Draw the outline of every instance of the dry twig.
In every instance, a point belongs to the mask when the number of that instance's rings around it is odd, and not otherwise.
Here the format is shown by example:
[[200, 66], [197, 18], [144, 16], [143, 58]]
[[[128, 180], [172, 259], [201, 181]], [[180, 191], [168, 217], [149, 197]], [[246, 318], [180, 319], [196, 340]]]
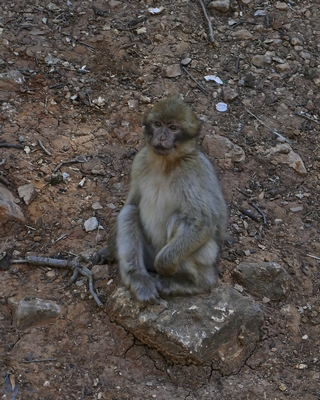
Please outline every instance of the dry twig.
[[316, 124], [320, 125], [320, 122], [316, 120], [304, 113], [299, 113], [295, 112], [294, 114], [307, 120]]
[[0, 143], [0, 147], [12, 148], [23, 149], [24, 149], [24, 146], [19, 144], [14, 144], [4, 143]]
[[185, 67], [182, 67], [183, 69], [188, 75], [197, 85], [200, 90], [207, 95], [208, 93], [201, 83], [196, 80], [189, 72]]
[[79, 156], [78, 156], [74, 159], [72, 159], [68, 161], [63, 161], [57, 165], [53, 171], [53, 173], [56, 173], [63, 165], [75, 163], [86, 163], [87, 161], [85, 157], [81, 155]]
[[262, 217], [263, 219], [263, 224], [266, 225], [267, 223], [266, 216], [265, 214], [255, 203], [251, 202], [250, 205], [257, 210]]
[[207, 21], [209, 30], [209, 40], [210, 42], [214, 42], [214, 34], [212, 26], [211, 21], [208, 15], [204, 4], [202, 0], [199, 0], [201, 6], [205, 17]]
[[247, 216], [253, 220], [257, 222], [259, 222], [260, 218], [260, 217], [255, 214], [250, 210], [244, 209], [240, 209], [240, 211], [243, 215]]
[[291, 141], [282, 135], [278, 132], [267, 125], [260, 119], [248, 109], [246, 107], [245, 110], [256, 119], [264, 126], [274, 134], [284, 141], [290, 144], [291, 142]]
[[65, 268], [73, 270], [73, 274], [69, 282], [66, 286], [70, 286], [78, 278], [79, 273], [87, 278], [89, 283], [89, 290], [94, 299], [99, 307], [103, 306], [102, 302], [99, 299], [93, 288], [93, 276], [91, 271], [87, 268], [81, 265], [76, 259], [70, 260], [64, 260], [51, 258], [47, 257], [33, 256], [28, 256], [23, 260], [15, 260], [11, 262], [16, 263], [21, 263], [26, 262], [33, 265], [42, 267], [44, 266], [56, 268]]
[[38, 139], [39, 146], [43, 149], [46, 154], [50, 156], [52, 155], [51, 152], [46, 149], [42, 143], [40, 139]]

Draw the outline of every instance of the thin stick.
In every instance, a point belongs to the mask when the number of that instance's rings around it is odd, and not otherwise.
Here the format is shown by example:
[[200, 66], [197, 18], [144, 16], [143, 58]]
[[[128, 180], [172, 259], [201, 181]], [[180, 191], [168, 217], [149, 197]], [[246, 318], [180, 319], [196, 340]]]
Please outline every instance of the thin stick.
[[242, 209], [240, 209], [240, 211], [243, 215], [247, 216], [253, 220], [257, 222], [259, 222], [260, 217], [255, 214], [250, 210]]
[[35, 359], [23, 361], [23, 363], [27, 363], [42, 362], [48, 362], [57, 361], [57, 359], [55, 358], [50, 358], [46, 359]]
[[210, 42], [214, 42], [214, 34], [211, 22], [206, 10], [205, 6], [202, 0], [199, 0], [199, 2], [202, 8], [203, 12], [208, 24], [209, 32], [209, 40]]
[[301, 113], [300, 114], [295, 112], [294, 114], [307, 120], [311, 122], [313, 122], [319, 125], [320, 125], [320, 122], [319, 122], [316, 120], [312, 118], [305, 114]]
[[46, 154], [50, 156], [52, 155], [51, 152], [46, 149], [42, 143], [40, 139], [38, 139], [39, 146], [43, 149]]
[[93, 285], [93, 276], [91, 270], [85, 267], [80, 265], [80, 263], [76, 260], [70, 260], [56, 259], [47, 257], [35, 256], [26, 256], [25, 260], [15, 260], [11, 262], [16, 263], [24, 263], [26, 262], [33, 265], [38, 266], [44, 266], [58, 268], [65, 268], [73, 270], [73, 274], [67, 286], [71, 285], [76, 279], [79, 273], [87, 278], [89, 283], [89, 290], [92, 296], [98, 305], [100, 307], [104, 306], [103, 305], [94, 290]]
[[274, 134], [280, 138], [284, 141], [285, 141], [290, 144], [291, 142], [290, 140], [286, 138], [275, 130], [270, 127], [267, 125], [254, 114], [249, 110], [250, 109], [245, 108], [246, 111], [255, 118], [263, 125]]
[[59, 164], [57, 165], [53, 171], [53, 173], [57, 172], [63, 165], [74, 163], [84, 163], [88, 161], [84, 157], [80, 155], [81, 156], [78, 156], [74, 159], [72, 159], [68, 161], [63, 161]]
[[266, 225], [267, 223], [266, 216], [265, 214], [255, 203], [251, 202], [250, 205], [257, 210], [262, 217], [263, 219], [263, 224]]
[[0, 143], [0, 147], [15, 148], [20, 149], [24, 149], [24, 146], [19, 144], [14, 144], [4, 143]]
[[208, 95], [208, 93], [205, 88], [201, 85], [201, 83], [196, 80], [189, 72], [185, 67], [182, 67], [183, 69], [188, 75], [197, 85], [200, 90], [207, 95]]
[[306, 255], [309, 257], [320, 261], [320, 258], [316, 256], [308, 254]]

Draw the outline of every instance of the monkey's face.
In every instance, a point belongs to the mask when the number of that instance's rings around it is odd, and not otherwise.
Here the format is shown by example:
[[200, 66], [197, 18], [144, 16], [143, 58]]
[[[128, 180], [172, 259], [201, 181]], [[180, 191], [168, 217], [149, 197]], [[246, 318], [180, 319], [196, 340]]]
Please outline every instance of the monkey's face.
[[152, 150], [158, 155], [168, 155], [172, 153], [176, 147], [179, 140], [183, 137], [183, 133], [182, 129], [180, 125], [174, 122], [170, 122], [166, 123], [159, 120], [154, 120], [149, 123], [146, 127], [145, 131], [147, 140], [151, 146]]

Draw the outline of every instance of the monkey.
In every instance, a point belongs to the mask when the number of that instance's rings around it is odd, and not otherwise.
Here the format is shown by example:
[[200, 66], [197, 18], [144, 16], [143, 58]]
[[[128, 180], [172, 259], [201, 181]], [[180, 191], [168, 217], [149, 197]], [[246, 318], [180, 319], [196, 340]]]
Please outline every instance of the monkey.
[[227, 206], [214, 168], [210, 161], [199, 149], [198, 142], [201, 124], [190, 106], [178, 97], [174, 96], [159, 101], [153, 108], [146, 112], [143, 120], [145, 145], [135, 156], [132, 166], [130, 187], [126, 201], [117, 218], [116, 224], [109, 236], [108, 247], [98, 251], [92, 262], [102, 264], [115, 258], [118, 260], [121, 280], [139, 302], [156, 304], [161, 296], [188, 295], [207, 292], [216, 282], [216, 265], [218, 261], [221, 246], [224, 240], [228, 218]]

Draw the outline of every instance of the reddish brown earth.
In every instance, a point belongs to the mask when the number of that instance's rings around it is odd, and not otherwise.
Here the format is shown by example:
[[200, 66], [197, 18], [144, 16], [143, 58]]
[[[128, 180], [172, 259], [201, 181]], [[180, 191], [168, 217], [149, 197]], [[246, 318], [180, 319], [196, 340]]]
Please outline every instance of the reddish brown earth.
[[[135, 153], [142, 145], [142, 116], [149, 105], [170, 94], [181, 94], [204, 121], [201, 139], [215, 131], [244, 149], [246, 161], [226, 166], [221, 160], [212, 158], [219, 174], [230, 209], [229, 242], [223, 250], [220, 266], [220, 282], [234, 286], [230, 273], [240, 261], [277, 261], [293, 277], [294, 285], [285, 302], [274, 302], [257, 298], [266, 315], [257, 349], [237, 375], [221, 377], [213, 368], [210, 380], [198, 375], [195, 367], [172, 365], [159, 354], [143, 345], [121, 327], [111, 322], [105, 311], [97, 306], [81, 280], [67, 288], [63, 287], [67, 280], [61, 270], [39, 268], [23, 264], [2, 265], [0, 285], [0, 392], [3, 399], [301, 399], [320, 400], [320, 387], [319, 212], [320, 158], [319, 135], [320, 40], [319, 3], [305, 0], [286, 3], [271, 1], [232, 1], [229, 13], [210, 11], [215, 35], [214, 45], [206, 39], [207, 25], [198, 1], [74, 1], [68, 6], [66, 1], [44, 2], [19, 0], [14, 2], [3, 2], [0, 7], [0, 73], [18, 69], [25, 77], [25, 86], [16, 92], [0, 92], [0, 143], [22, 143], [26, 149], [0, 148], [1, 182], [18, 198], [17, 188], [28, 183], [36, 185], [38, 196], [28, 206], [20, 201], [27, 223], [8, 229], [2, 237], [0, 250], [17, 259], [30, 252], [40, 255], [68, 258], [82, 253], [91, 254], [103, 246], [127, 193], [130, 168]], [[8, 303], [9, 298], [21, 299], [26, 296], [55, 300], [62, 308], [62, 315], [55, 323], [23, 329], [16, 329]], [[250, 114], [247, 108], [270, 128], [290, 140], [292, 149], [300, 156], [307, 172], [301, 175], [281, 161], [283, 156], [268, 156], [268, 151], [278, 144], [277, 136]], [[216, 112], [215, 104], [225, 98], [218, 84], [204, 81], [204, 75], [216, 75], [239, 94], [224, 113]], [[109, 266], [109, 276], [95, 281], [95, 289], [104, 303], [118, 283], [116, 266]], [[193, 60], [186, 68], [207, 90], [203, 93], [185, 72], [174, 78], [165, 77], [164, 68], [177, 63], [188, 56]], [[63, 165], [58, 172], [65, 172], [70, 176], [59, 184], [52, 180], [53, 172], [60, 162], [72, 160], [81, 154], [90, 162]], [[240, 209], [251, 209], [252, 200], [266, 214], [267, 225], [244, 216]], [[96, 216], [104, 230], [86, 233], [82, 224], [91, 216]], [[165, 7], [160, 15], [151, 15], [146, 4]], [[258, 9], [265, 9], [267, 16], [253, 17]], [[263, 65], [257, 66], [256, 55], [264, 55]], [[91, 206], [98, 201], [103, 209], [94, 210]], [[38, 139], [51, 154], [47, 154], [40, 146]], [[230, 18], [240, 24], [232, 27]], [[85, 177], [83, 188], [77, 185]], [[145, 27], [145, 33], [136, 30]]]

